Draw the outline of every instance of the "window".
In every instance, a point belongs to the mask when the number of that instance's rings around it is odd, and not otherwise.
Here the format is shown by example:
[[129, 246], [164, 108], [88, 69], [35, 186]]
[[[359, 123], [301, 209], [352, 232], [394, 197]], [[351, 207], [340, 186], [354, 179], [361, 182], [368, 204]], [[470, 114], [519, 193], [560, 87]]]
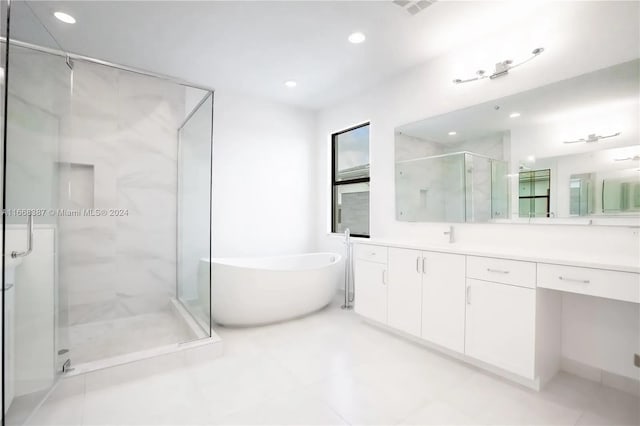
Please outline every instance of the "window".
[[522, 172], [519, 173], [519, 217], [550, 217], [550, 169], [543, 170], [538, 170]]
[[369, 200], [370, 178], [369, 151], [369, 122], [337, 133], [332, 135], [332, 226], [331, 231], [335, 233], [342, 233], [348, 228], [352, 236], [363, 237], [369, 237]]

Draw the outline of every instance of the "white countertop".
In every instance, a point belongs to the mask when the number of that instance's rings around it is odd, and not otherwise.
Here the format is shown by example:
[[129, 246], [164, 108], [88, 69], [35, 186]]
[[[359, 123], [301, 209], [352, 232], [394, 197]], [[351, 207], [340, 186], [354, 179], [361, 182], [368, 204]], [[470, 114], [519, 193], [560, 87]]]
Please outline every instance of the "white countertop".
[[353, 244], [363, 244], [387, 246], [420, 250], [500, 258], [572, 266], [594, 268], [636, 273], [640, 273], [640, 259], [629, 255], [613, 254], [608, 255], [583, 253], [575, 253], [550, 249], [545, 249], [544, 251], [526, 248], [516, 248], [494, 247], [486, 245], [474, 245], [461, 243], [443, 244], [432, 244], [416, 242], [406, 242], [381, 239], [356, 240]]

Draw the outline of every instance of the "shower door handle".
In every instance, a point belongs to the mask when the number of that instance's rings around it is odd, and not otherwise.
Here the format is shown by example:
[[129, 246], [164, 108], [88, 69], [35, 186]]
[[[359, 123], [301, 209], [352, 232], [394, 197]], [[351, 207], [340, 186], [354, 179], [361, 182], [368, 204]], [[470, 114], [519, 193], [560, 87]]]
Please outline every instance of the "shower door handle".
[[11, 257], [14, 258], [27, 257], [33, 250], [33, 229], [34, 225], [33, 218], [33, 214], [30, 214], [27, 219], [27, 247], [26, 251], [20, 251], [22, 252], [14, 251], [11, 252]]

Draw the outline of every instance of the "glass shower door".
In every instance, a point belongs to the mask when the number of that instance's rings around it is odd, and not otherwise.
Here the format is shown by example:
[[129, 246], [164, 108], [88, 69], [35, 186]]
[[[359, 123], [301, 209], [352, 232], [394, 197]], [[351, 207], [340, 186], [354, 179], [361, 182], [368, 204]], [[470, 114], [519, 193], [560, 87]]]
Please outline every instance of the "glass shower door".
[[6, 88], [4, 196], [3, 234], [4, 240], [3, 260], [4, 274], [3, 279], [4, 315], [3, 319], [4, 355], [4, 404], [5, 424], [22, 424], [54, 384], [66, 359], [63, 321], [59, 314], [60, 299], [57, 280], [58, 200], [59, 153], [70, 96], [71, 71], [62, 57], [22, 47], [9, 41], [8, 83]]
[[211, 264], [209, 260], [211, 256], [211, 211], [213, 93], [208, 93], [192, 111], [178, 131], [178, 176], [177, 277], [177, 298], [200, 325], [206, 336], [211, 335], [211, 286]]

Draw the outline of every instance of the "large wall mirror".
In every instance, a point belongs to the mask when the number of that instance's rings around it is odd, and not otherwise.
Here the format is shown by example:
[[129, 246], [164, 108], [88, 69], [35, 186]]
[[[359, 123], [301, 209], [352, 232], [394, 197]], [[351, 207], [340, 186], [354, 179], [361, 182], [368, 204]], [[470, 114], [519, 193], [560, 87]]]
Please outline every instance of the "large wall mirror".
[[640, 216], [640, 60], [634, 60], [528, 91], [398, 127], [395, 131], [396, 218], [401, 221], [450, 222], [481, 222], [532, 221], [542, 217], [545, 221], [604, 218], [610, 222], [620, 218], [635, 218]]

